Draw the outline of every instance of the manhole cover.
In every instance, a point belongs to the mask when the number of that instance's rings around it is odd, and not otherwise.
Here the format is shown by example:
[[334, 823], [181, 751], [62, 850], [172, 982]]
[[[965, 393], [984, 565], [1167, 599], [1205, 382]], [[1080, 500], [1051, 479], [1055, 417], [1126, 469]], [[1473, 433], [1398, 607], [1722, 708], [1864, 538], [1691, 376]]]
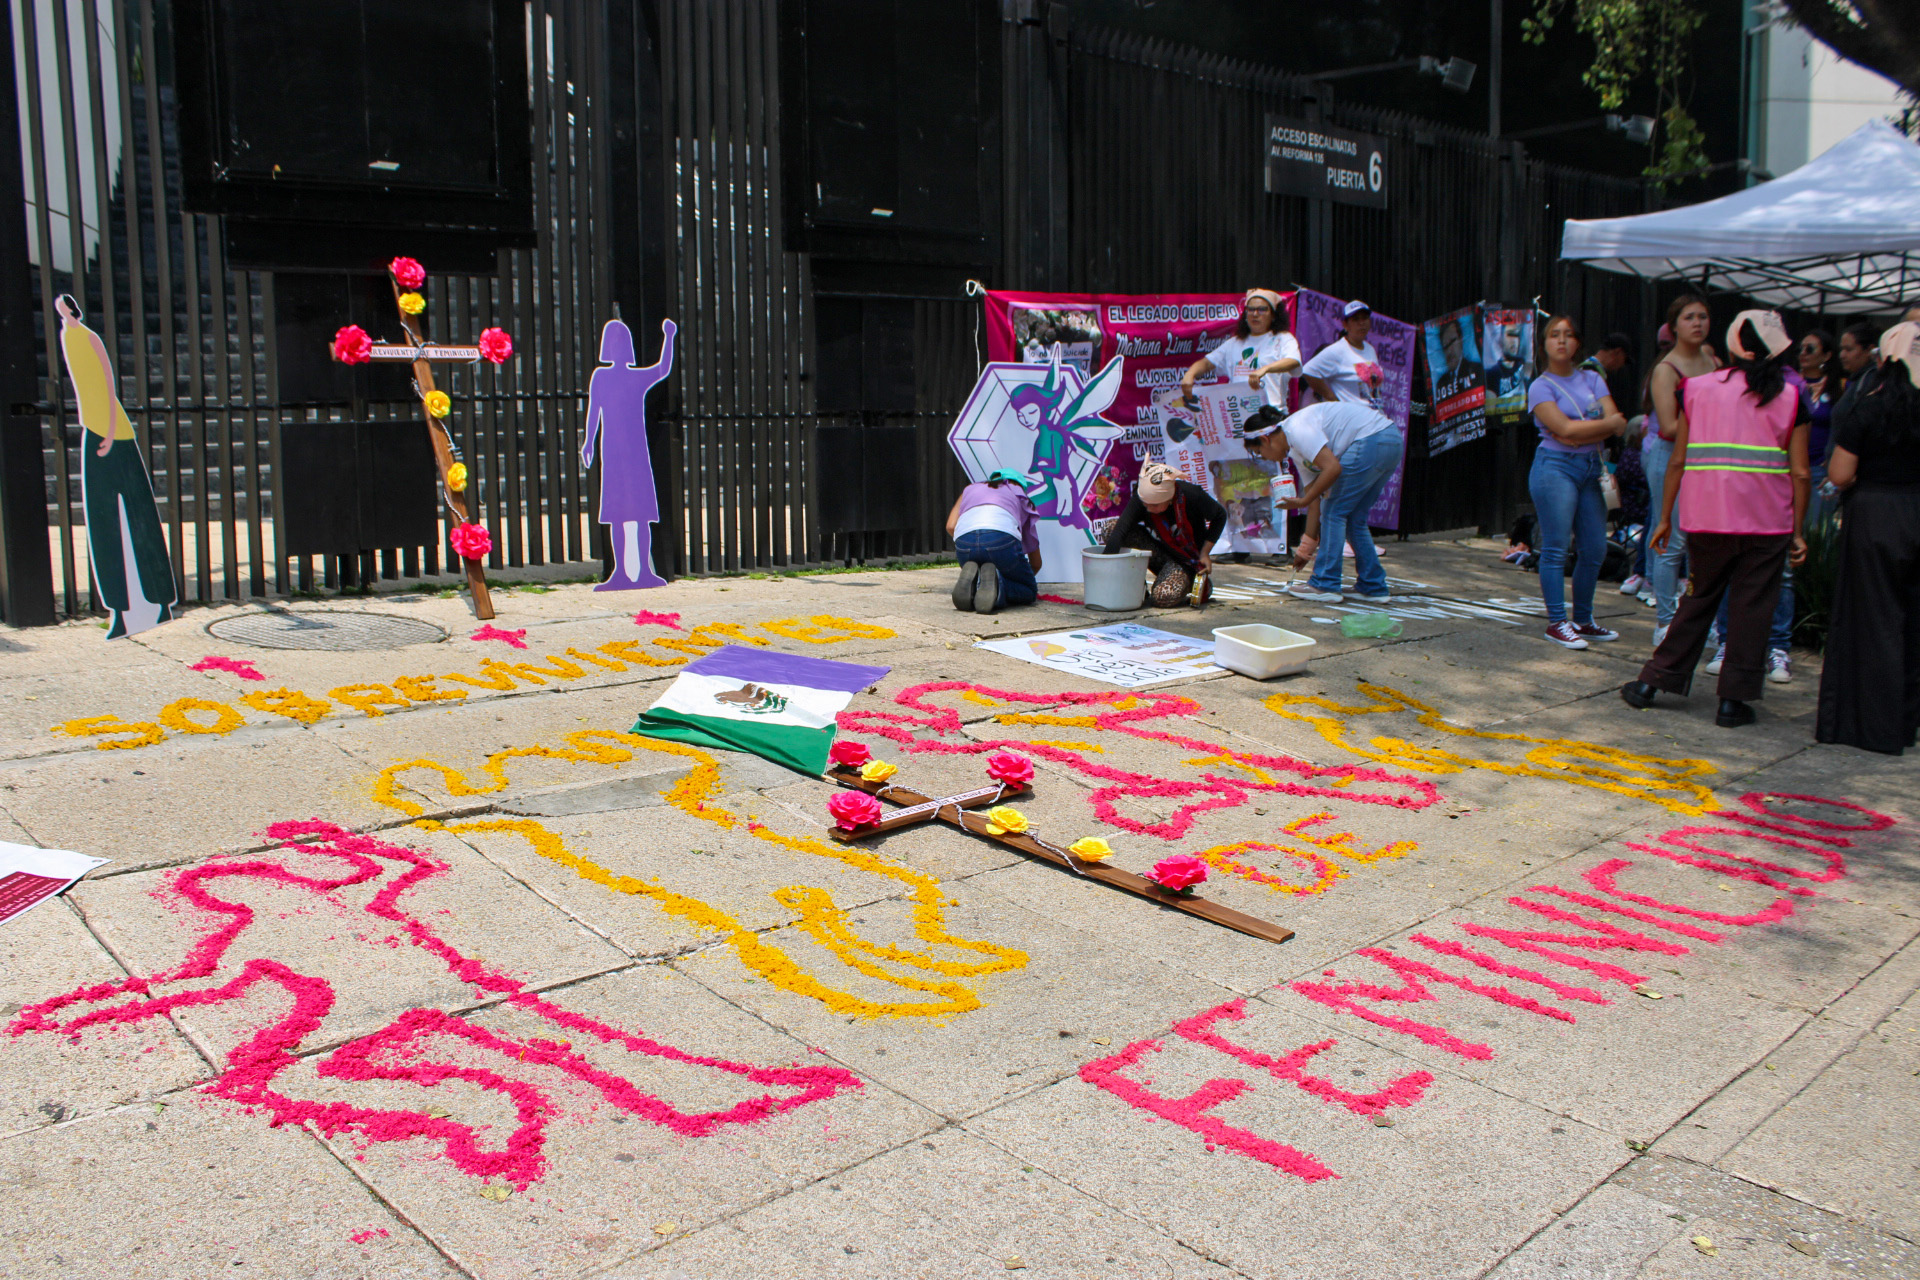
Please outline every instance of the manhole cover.
[[270, 649], [342, 651], [384, 650], [445, 640], [448, 632], [433, 623], [409, 617], [357, 611], [275, 611], [246, 614], [213, 622], [206, 627], [209, 634], [226, 641]]

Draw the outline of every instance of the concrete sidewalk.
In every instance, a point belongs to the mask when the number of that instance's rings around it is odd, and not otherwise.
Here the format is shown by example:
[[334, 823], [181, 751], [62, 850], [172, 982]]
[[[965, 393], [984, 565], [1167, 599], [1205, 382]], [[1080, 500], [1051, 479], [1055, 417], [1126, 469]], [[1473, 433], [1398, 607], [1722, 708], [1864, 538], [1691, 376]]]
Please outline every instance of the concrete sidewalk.
[[[1, 1277], [961, 1277], [1920, 1277], [1920, 935], [1914, 763], [1811, 743], [1818, 659], [1804, 654], [1748, 730], [1716, 729], [1710, 677], [1692, 699], [1637, 713], [1613, 693], [1647, 655], [1652, 613], [1602, 583], [1601, 614], [1623, 639], [1573, 654], [1542, 639], [1535, 584], [1481, 542], [1389, 545], [1399, 637], [1345, 640], [1335, 610], [1282, 597], [1285, 570], [1225, 565], [1210, 609], [1137, 615], [1176, 633], [1267, 620], [1317, 638], [1308, 673], [1265, 683], [1217, 673], [1132, 692], [972, 647], [979, 637], [1031, 636], [1117, 620], [1054, 602], [986, 617], [953, 610], [948, 569], [695, 581], [637, 594], [566, 585], [500, 592], [490, 641], [461, 597], [399, 595], [270, 605], [324, 624], [342, 611], [432, 623], [445, 640], [349, 652], [251, 647], [207, 631], [268, 605], [193, 610], [166, 628], [107, 645], [91, 622], [0, 635], [0, 838], [113, 859], [62, 897], [0, 926]], [[824, 839], [833, 786], [751, 757], [692, 752], [622, 735], [687, 659], [727, 642], [891, 667], [841, 727], [928, 795], [979, 786], [988, 751], [1018, 750], [1039, 768], [1026, 816], [1050, 840], [1102, 835], [1130, 871], [1191, 851], [1212, 867], [1201, 894], [1297, 931], [1283, 946], [1229, 932], [936, 825], [848, 847]]]

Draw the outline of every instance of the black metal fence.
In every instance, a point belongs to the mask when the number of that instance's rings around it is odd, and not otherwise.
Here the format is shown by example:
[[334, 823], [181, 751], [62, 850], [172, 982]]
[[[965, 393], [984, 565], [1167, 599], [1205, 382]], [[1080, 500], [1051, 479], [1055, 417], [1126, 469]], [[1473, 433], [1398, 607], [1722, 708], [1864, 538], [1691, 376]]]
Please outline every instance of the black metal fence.
[[[601, 326], [623, 297], [604, 266], [637, 221], [655, 241], [665, 295], [627, 303], [644, 361], [658, 348], [657, 315], [680, 324], [675, 374], [656, 401], [663, 569], [697, 574], [941, 551], [944, 514], [962, 477], [943, 439], [983, 357], [977, 300], [912, 289], [916, 410], [875, 420], [917, 432], [916, 525], [875, 537], [827, 533], [816, 500], [812, 265], [782, 238], [778, 0], [662, 0], [621, 7], [581, 0], [529, 0], [537, 246], [500, 254], [494, 275], [431, 277], [430, 336], [461, 343], [492, 323], [513, 333], [520, 355], [503, 369], [452, 370], [453, 422], [500, 568], [598, 558], [592, 477], [578, 467], [580, 420]], [[979, 269], [988, 284], [1093, 291], [1219, 291], [1302, 282], [1411, 320], [1483, 298], [1557, 301], [1559, 220], [1638, 210], [1639, 186], [1533, 163], [1518, 146], [1332, 100], [1324, 86], [1174, 46], [1100, 31], [1040, 33], [1010, 21], [1004, 39], [1007, 233], [1002, 262]], [[229, 267], [218, 218], [182, 209], [168, 0], [15, 0], [30, 319], [39, 346], [31, 401], [10, 408], [39, 422], [56, 608], [69, 616], [93, 609], [79, 488], [80, 429], [64, 371], [47, 361], [58, 334], [53, 299], [71, 291], [113, 353], [124, 399], [152, 473], [184, 600], [211, 602], [332, 584], [357, 566], [284, 555], [274, 502], [279, 470], [280, 438], [314, 417], [343, 415], [277, 400], [273, 274]], [[1261, 154], [1266, 112], [1322, 117], [1389, 137], [1396, 151], [1387, 211], [1328, 206], [1262, 191]], [[1487, 507], [1475, 473], [1513, 468], [1488, 442], [1412, 463], [1409, 517], [1419, 527], [1482, 523]], [[1612, 328], [1643, 319], [1639, 286], [1588, 283], [1575, 308]], [[402, 580], [442, 569], [439, 546], [384, 550], [364, 571]], [[653, 156], [630, 209], [609, 175], [637, 155]], [[641, 61], [628, 67], [608, 31], [618, 21], [640, 24]], [[405, 418], [419, 412], [413, 401], [367, 405], [368, 417]]]

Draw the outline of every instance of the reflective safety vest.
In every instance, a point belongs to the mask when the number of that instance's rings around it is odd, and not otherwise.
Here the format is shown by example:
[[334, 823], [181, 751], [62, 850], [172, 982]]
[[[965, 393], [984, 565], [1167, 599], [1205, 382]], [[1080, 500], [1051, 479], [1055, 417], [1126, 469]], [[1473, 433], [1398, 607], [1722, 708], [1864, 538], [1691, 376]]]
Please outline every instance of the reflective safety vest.
[[1744, 372], [1723, 370], [1685, 380], [1683, 398], [1687, 429], [1687, 450], [1678, 508], [1685, 531], [1737, 534], [1792, 533], [1792, 486], [1788, 445], [1800, 407], [1799, 398], [1788, 385], [1771, 401], [1761, 406], [1748, 391]]

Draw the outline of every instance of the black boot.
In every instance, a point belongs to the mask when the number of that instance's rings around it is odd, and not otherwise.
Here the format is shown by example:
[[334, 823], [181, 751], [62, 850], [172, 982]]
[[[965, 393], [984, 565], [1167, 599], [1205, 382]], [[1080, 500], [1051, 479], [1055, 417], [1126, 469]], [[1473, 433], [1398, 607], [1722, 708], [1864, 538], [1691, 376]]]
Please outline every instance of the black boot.
[[1721, 699], [1715, 723], [1720, 727], [1735, 728], [1753, 724], [1757, 718], [1756, 713], [1750, 705], [1741, 701], [1730, 699]]
[[1629, 705], [1639, 709], [1646, 709], [1653, 706], [1658, 692], [1656, 687], [1643, 681], [1634, 681], [1623, 685], [1620, 690], [1621, 697]]

